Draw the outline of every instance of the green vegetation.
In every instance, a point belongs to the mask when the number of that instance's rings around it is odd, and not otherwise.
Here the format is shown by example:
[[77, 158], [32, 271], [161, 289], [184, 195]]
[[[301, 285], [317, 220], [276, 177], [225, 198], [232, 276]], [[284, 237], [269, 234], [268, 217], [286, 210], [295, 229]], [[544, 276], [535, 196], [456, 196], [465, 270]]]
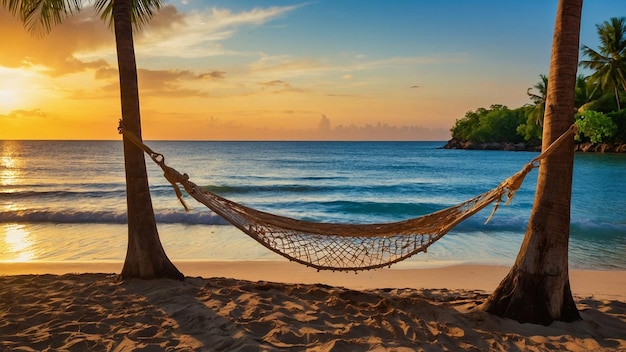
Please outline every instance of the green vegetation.
[[578, 132], [577, 139], [584, 139], [580, 136], [586, 136], [593, 143], [600, 143], [604, 140], [614, 136], [617, 129], [617, 127], [610, 117], [600, 112], [588, 110], [582, 113], [576, 115], [576, 122], [575, 122], [578, 128]]
[[475, 111], [468, 111], [463, 119], [459, 119], [451, 130], [454, 138], [464, 141], [470, 141], [478, 143], [493, 142], [507, 143], [506, 142], [516, 143], [524, 141], [524, 137], [517, 133], [517, 127], [526, 122], [528, 108], [524, 107], [512, 110], [505, 106], [501, 105], [492, 105], [490, 109], [480, 108]]
[[[622, 108], [626, 102], [626, 17], [613, 18], [596, 26], [601, 45], [595, 50], [585, 45], [581, 46], [584, 59], [580, 61], [580, 66], [591, 71], [589, 76], [579, 75], [576, 82], [575, 95], [575, 104], [577, 111], [575, 115], [576, 124], [579, 129], [578, 140], [582, 142], [622, 144], [626, 143], [626, 112]], [[453, 139], [459, 142], [479, 143], [523, 143], [529, 148], [541, 146], [543, 116], [548, 88], [548, 80], [546, 75], [540, 74], [541, 81], [526, 91], [531, 103], [514, 109], [501, 105], [491, 105], [489, 109], [481, 108], [467, 112], [463, 118], [457, 120], [451, 130]]]

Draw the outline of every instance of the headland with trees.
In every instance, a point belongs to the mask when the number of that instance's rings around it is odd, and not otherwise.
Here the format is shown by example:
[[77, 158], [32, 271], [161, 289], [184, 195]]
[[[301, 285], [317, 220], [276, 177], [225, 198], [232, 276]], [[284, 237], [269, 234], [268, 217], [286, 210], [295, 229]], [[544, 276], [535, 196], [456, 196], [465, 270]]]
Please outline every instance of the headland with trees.
[[[614, 17], [596, 26], [601, 45], [595, 50], [583, 44], [581, 49], [582, 59], [579, 64], [590, 72], [589, 76], [578, 75], [574, 92], [576, 108], [575, 120], [578, 130], [576, 147], [578, 151], [589, 152], [626, 152], [626, 85], [626, 17]], [[546, 75], [541, 74], [539, 83], [526, 90], [531, 102], [523, 106], [513, 109], [497, 104], [467, 112], [463, 118], [457, 120], [451, 130], [452, 138], [443, 148], [450, 149], [474, 149], [528, 151], [537, 151], [541, 149], [542, 126], [547, 92], [548, 79]]]

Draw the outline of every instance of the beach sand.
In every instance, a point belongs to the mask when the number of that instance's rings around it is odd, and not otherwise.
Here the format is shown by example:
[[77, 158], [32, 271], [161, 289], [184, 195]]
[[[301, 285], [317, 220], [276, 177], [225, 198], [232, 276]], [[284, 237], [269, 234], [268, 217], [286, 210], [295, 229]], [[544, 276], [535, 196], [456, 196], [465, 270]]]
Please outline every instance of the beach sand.
[[320, 272], [289, 262], [175, 262], [187, 277], [185, 282], [166, 280], [132, 280], [122, 283], [115, 274], [121, 271], [122, 263], [0, 263], [0, 350], [37, 351], [301, 351], [626, 351], [626, 271], [570, 271], [571, 287], [583, 320], [571, 323], [556, 322], [549, 326], [521, 324], [476, 310], [507, 273], [509, 268], [494, 266], [460, 266], [424, 269], [384, 269], [359, 273]]

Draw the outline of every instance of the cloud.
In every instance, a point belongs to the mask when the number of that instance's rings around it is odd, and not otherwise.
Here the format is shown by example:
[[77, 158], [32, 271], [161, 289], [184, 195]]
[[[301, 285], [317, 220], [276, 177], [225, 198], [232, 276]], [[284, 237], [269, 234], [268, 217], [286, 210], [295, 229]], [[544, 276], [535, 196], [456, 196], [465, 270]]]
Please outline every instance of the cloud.
[[[188, 70], [161, 70], [139, 69], [137, 71], [140, 93], [142, 96], [151, 97], [161, 97], [168, 98], [198, 96], [209, 96], [208, 92], [198, 89], [192, 89], [186, 88], [187, 84], [207, 79], [222, 79], [225, 73], [220, 71], [211, 72], [198, 74]], [[98, 69], [95, 74], [95, 79], [108, 81], [108, 84], [101, 89], [110, 95], [119, 91], [119, 83], [117, 77], [118, 73], [117, 69]], [[93, 92], [92, 97], [96, 97], [100, 96], [101, 92]], [[85, 92], [80, 91], [78, 96], [85, 98]]]
[[[143, 69], [139, 68], [137, 72], [138, 76], [139, 92], [142, 97], [174, 98], [189, 97], [205, 97], [210, 95], [206, 89], [195, 89], [190, 87], [197, 86], [196, 82], [201, 82], [208, 79], [220, 79], [224, 76], [225, 72], [208, 72], [199, 74], [189, 70], [159, 70]], [[99, 82], [98, 88], [88, 89], [82, 88], [64, 91], [66, 98], [71, 99], [94, 99], [119, 98], [119, 90], [118, 69], [109, 67], [107, 68], [99, 68], [94, 73], [94, 79]]]
[[318, 74], [323, 71], [330, 71], [331, 67], [317, 60], [310, 58], [295, 58], [289, 55], [281, 55], [275, 56], [264, 54], [262, 54], [258, 60], [249, 65], [250, 74], [273, 76], [277, 74], [284, 76], [308, 76]]
[[331, 124], [329, 119], [324, 115], [322, 115], [322, 117], [318, 124], [318, 130], [323, 133], [328, 133], [331, 129]]
[[281, 80], [272, 80], [274, 81], [264, 82], [259, 83], [257, 84], [263, 88], [261, 89], [267, 89], [271, 91], [276, 93], [281, 92], [300, 92], [304, 90], [300, 89], [294, 87], [288, 83]]
[[[31, 68], [39, 67], [41, 72], [52, 77], [58, 77], [87, 70], [107, 69], [110, 65], [115, 65], [115, 39], [113, 33], [92, 8], [86, 8], [81, 11], [64, 19], [64, 22], [41, 39], [26, 32], [22, 24], [4, 9], [0, 9], [0, 31], [3, 35], [0, 45], [0, 66], [15, 68]], [[276, 19], [304, 5], [276, 6], [265, 8], [257, 8], [247, 11], [235, 12], [225, 9], [214, 8], [188, 13], [180, 13], [174, 6], [169, 5], [163, 7], [143, 30], [136, 34], [135, 47], [139, 58], [160, 57], [195, 58], [217, 55], [235, 55], [226, 49], [218, 42], [233, 36], [242, 26], [258, 26]]]
[[[355, 140], [420, 140], [431, 139], [435, 134], [433, 130], [424, 127], [420, 125], [402, 125], [400, 126], [380, 122], [373, 124], [357, 125], [353, 124], [347, 125], [339, 125], [331, 130], [328, 137], [330, 139]], [[446, 129], [446, 134], [450, 133]]]
[[110, 79], [114, 78], [117, 79], [118, 75], [118, 70], [115, 68], [108, 66], [110, 67], [100, 67], [95, 70], [94, 74], [94, 78], [97, 80]]
[[329, 93], [325, 95], [328, 97], [332, 97], [349, 98], [369, 98], [367, 97], [362, 95], [350, 94], [343, 94]]
[[3, 35], [0, 44], [0, 66], [15, 68], [37, 68], [41, 72], [50, 76], [57, 77], [76, 72], [107, 66], [106, 62], [101, 59], [91, 60], [82, 60], [77, 57], [77, 53], [84, 50], [92, 50], [114, 46], [114, 38], [113, 34], [91, 9], [86, 9], [81, 12], [66, 18], [63, 24], [56, 27], [49, 34], [42, 38], [32, 35], [26, 31], [21, 23], [14, 18], [6, 10], [0, 10], [0, 31]]
[[432, 129], [424, 127], [420, 125], [401, 125], [401, 126], [380, 122], [373, 124], [356, 125], [356, 124], [332, 126], [330, 119], [323, 114], [318, 124], [318, 129], [314, 135], [320, 140], [377, 140], [381, 141], [402, 140], [443, 140], [449, 138], [449, 131], [444, 129]]
[[153, 17], [144, 29], [136, 35], [140, 38], [147, 32], [167, 33], [173, 30], [178, 26], [185, 26], [185, 18], [184, 14], [180, 13], [173, 5], [166, 5], [161, 8]]
[[142, 55], [155, 56], [173, 56], [191, 58], [233, 54], [217, 43], [235, 35], [240, 27], [259, 26], [276, 19], [305, 5], [294, 5], [290, 6], [276, 6], [265, 8], [255, 8], [249, 11], [233, 12], [227, 9], [214, 8], [182, 14], [173, 6], [165, 6], [153, 19], [150, 25], [138, 34], [137, 49]]
[[267, 8], [256, 8], [251, 10], [238, 13], [232, 13], [230, 10], [213, 8], [211, 10], [212, 15], [210, 19], [216, 21], [215, 27], [228, 27], [245, 24], [254, 24], [259, 25], [274, 19], [303, 6], [303, 4], [299, 5], [295, 5], [282, 7], [278, 6], [274, 6]]
[[183, 138], [182, 134], [179, 138], [176, 133], [185, 133], [184, 138], [207, 140], [342, 140], [359, 141], [363, 140], [376, 141], [410, 141], [433, 140], [441, 141], [449, 139], [449, 129], [430, 129], [418, 125], [408, 126], [399, 126], [382, 123], [358, 125], [356, 124], [332, 126], [330, 119], [323, 114], [316, 127], [309, 128], [303, 127], [299, 128], [295, 127], [290, 128], [256, 124], [228, 119], [223, 119], [213, 116], [201, 119], [183, 114], [178, 120], [193, 121], [194, 131], [166, 130], [156, 130], [158, 125], [154, 124], [154, 130], [146, 131], [152, 138], [159, 139]]
[[20, 110], [22, 109], [18, 110], [14, 110], [5, 115], [0, 114], [0, 118], [18, 119], [29, 118], [34, 118], [32, 117], [38, 118], [47, 117], [46, 113], [39, 109], [25, 110]]
[[[136, 49], [140, 67], [148, 68], [156, 64], [158, 68], [153, 74], [170, 72], [170, 79], [160, 84], [174, 94], [176, 89], [183, 89], [185, 94], [198, 95], [205, 94], [198, 90], [184, 90], [184, 81], [190, 81], [191, 76], [183, 77], [180, 70], [175, 81], [172, 75], [174, 68], [194, 70], [206, 69], [205, 64], [194, 59], [215, 55], [237, 55], [244, 58], [237, 66], [229, 67], [231, 83], [238, 83], [242, 86], [248, 85], [250, 75], [255, 76], [253, 80], [266, 79], [270, 81], [280, 78], [319, 76], [352, 70], [368, 70], [387, 65], [439, 62], [442, 58], [434, 56], [427, 58], [398, 57], [375, 61], [364, 61], [362, 57], [353, 63], [331, 64], [331, 59], [318, 59], [285, 55], [274, 55], [263, 53], [238, 53], [223, 47], [221, 41], [233, 36], [243, 28], [261, 26], [281, 17], [307, 4], [258, 8], [237, 12], [221, 8], [211, 8], [184, 14], [172, 5], [164, 6], [144, 29], [136, 34]], [[22, 25], [5, 11], [0, 11], [0, 28], [3, 33], [15, 33], [0, 43], [0, 66], [13, 67], [25, 67], [52, 77], [59, 77], [81, 72], [94, 72], [95, 80], [117, 79], [114, 34], [92, 9], [88, 8], [68, 18], [45, 38], [35, 38], [22, 29]], [[221, 69], [201, 73], [199, 77], [213, 81], [224, 80], [226, 72]], [[280, 92], [293, 92], [306, 90], [287, 83], [281, 87]], [[328, 83], [323, 80], [317, 80], [318, 90]], [[353, 74], [343, 74], [342, 79], [348, 81], [352, 79]], [[313, 90], [309, 81], [307, 90]]]
[[186, 82], [201, 80], [206, 76], [203, 74], [196, 74], [187, 70], [158, 70], [138, 69], [138, 77], [140, 88], [142, 94], [151, 96], [172, 97], [207, 96], [207, 91], [188, 89], [184, 87]]
[[225, 78], [226, 72], [224, 71], [211, 71], [213, 72], [203, 73], [197, 76], [202, 79], [217, 80], [221, 80]]

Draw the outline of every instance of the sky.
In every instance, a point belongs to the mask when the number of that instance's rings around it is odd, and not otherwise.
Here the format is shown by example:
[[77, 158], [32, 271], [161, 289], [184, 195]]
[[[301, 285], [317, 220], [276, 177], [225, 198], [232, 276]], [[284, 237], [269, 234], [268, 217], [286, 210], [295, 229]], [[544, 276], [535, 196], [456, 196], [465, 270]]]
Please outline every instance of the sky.
[[[150, 140], [449, 140], [451, 126], [467, 112], [499, 103], [514, 109], [530, 102], [526, 93], [548, 71], [557, 0], [502, 1], [498, 0], [410, 0], [382, 1], [358, 0], [269, 0], [247, 1], [172, 0], [166, 3], [147, 26], [134, 34], [138, 70], [143, 138]], [[29, 33], [8, 12], [0, 9], [0, 139], [117, 140], [117, 122], [121, 115], [114, 32], [88, 7], [69, 17], [44, 37]], [[588, 0], [584, 3], [581, 28], [581, 43], [596, 49], [598, 45], [596, 26], [612, 17], [626, 16], [625, 0]]]

